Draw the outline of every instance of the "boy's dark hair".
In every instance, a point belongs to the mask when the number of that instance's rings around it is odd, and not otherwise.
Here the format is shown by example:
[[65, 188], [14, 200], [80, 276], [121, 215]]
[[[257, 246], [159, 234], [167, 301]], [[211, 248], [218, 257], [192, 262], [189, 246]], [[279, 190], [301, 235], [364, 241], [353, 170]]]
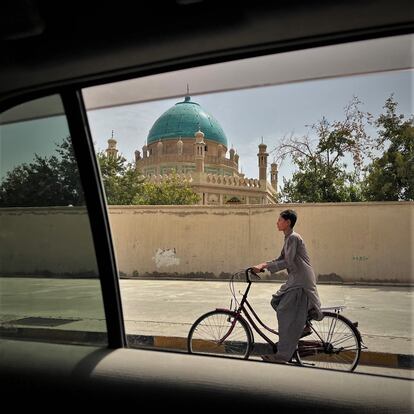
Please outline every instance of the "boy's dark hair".
[[290, 226], [293, 230], [293, 228], [297, 220], [297, 216], [296, 211], [288, 209], [290, 210], [285, 210], [280, 213], [280, 215], [283, 219], [288, 220], [290, 220]]

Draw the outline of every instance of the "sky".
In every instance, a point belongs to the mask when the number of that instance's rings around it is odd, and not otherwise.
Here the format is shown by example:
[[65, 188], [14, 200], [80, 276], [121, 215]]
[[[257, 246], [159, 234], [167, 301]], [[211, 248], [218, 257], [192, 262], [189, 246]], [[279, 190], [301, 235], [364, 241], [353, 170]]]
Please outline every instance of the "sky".
[[[392, 93], [398, 105], [398, 112], [410, 117], [413, 112], [413, 70], [405, 70], [341, 77], [330, 79], [305, 81], [287, 84], [191, 96], [192, 101], [199, 103], [205, 111], [213, 116], [221, 125], [228, 139], [229, 147], [233, 147], [240, 156], [239, 165], [247, 178], [258, 178], [257, 158], [258, 146], [262, 139], [271, 155], [268, 160], [269, 166], [273, 159], [272, 151], [284, 135], [302, 136], [310, 132], [309, 126], [324, 117], [329, 121], [342, 120], [344, 116], [344, 108], [356, 95], [362, 102], [360, 109], [377, 116], [384, 111], [383, 107], [386, 100]], [[113, 130], [119, 151], [129, 161], [133, 161], [135, 149], [141, 151], [150, 129], [155, 121], [167, 110], [182, 99], [167, 99], [156, 101], [88, 111], [88, 117], [96, 150], [104, 150]], [[282, 177], [291, 178], [294, 168], [290, 161], [285, 161], [279, 168], [279, 184], [282, 184]]]
[[[413, 69], [401, 71], [392, 71], [363, 75], [348, 76], [318, 80], [312, 80], [239, 90], [198, 95], [192, 95], [192, 100], [199, 103], [203, 109], [217, 119], [226, 134], [229, 146], [233, 146], [240, 156], [239, 162], [240, 168], [247, 178], [258, 178], [257, 154], [258, 146], [262, 139], [268, 147], [269, 156], [268, 164], [274, 161], [272, 151], [284, 135], [302, 136], [309, 133], [309, 126], [324, 117], [331, 121], [344, 119], [344, 107], [356, 96], [362, 101], [361, 110], [370, 112], [375, 116], [382, 113], [385, 101], [392, 93], [398, 105], [398, 112], [408, 116], [413, 115]], [[135, 149], [141, 151], [152, 125], [162, 114], [176, 103], [183, 100], [185, 93], [183, 89], [183, 98], [164, 99], [143, 103], [118, 106], [88, 111], [88, 118], [96, 151], [104, 150], [113, 131], [119, 150], [128, 161], [133, 161]], [[7, 172], [23, 162], [32, 162], [35, 153], [44, 156], [55, 154], [56, 145], [69, 135], [65, 116], [61, 115], [2, 125], [0, 131], [0, 179], [4, 178]], [[279, 168], [279, 187], [283, 178], [291, 178], [295, 168], [287, 159]], [[112, 89], [116, 94], [116, 83]]]

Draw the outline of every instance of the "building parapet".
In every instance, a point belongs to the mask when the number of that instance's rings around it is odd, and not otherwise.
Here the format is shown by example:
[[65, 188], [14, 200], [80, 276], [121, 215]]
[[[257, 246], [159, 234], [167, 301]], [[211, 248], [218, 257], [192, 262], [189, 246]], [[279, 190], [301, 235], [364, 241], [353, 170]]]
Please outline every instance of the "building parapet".
[[[195, 154], [163, 154], [161, 155], [152, 155], [146, 158], [142, 158], [136, 161], [136, 165], [139, 169], [162, 163], [175, 162], [182, 162], [195, 163]], [[220, 166], [224, 166], [232, 168], [237, 169], [237, 163], [234, 161], [223, 157], [213, 156], [206, 155], [204, 159], [205, 164], [212, 164]]]
[[202, 177], [203, 181], [210, 184], [211, 183], [216, 185], [231, 186], [244, 187], [253, 188], [257, 189], [262, 187], [260, 181], [257, 179], [251, 179], [242, 177], [234, 176], [229, 176], [213, 174], [203, 174]]
[[[198, 185], [208, 184], [214, 184], [215, 187], [219, 186], [226, 187], [242, 187], [245, 189], [265, 190], [264, 183], [261, 183], [260, 180], [235, 176], [230, 176], [214, 174], [200, 173], [177, 173], [176, 175], [178, 178], [190, 183]], [[149, 182], [156, 183], [160, 183], [172, 177], [168, 174], [161, 175], [152, 175], [148, 177], [140, 176], [149, 180]], [[267, 188], [272, 188], [269, 184]]]
[[[139, 178], [148, 179], [149, 182], [154, 183], [160, 183], [167, 180], [171, 178], [171, 175], [167, 174], [162, 174], [164, 175], [155, 175], [145, 176], [143, 175]], [[190, 173], [178, 173], [174, 175], [180, 179], [187, 182], [191, 183], [193, 182], [193, 178]]]

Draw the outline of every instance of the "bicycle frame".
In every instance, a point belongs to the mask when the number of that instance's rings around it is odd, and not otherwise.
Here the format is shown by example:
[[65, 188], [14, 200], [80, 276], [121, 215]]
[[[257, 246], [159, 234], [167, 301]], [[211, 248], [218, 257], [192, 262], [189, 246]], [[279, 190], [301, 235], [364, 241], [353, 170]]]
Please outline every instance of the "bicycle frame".
[[[241, 319], [260, 336], [270, 345], [275, 349], [276, 343], [267, 336], [260, 328], [258, 324], [262, 326], [265, 330], [279, 336], [279, 332], [269, 327], [262, 321], [248, 301], [247, 297], [251, 287], [252, 282], [247, 273], [252, 270], [249, 268], [245, 270], [246, 275], [247, 287], [242, 297], [240, 304], [236, 310], [225, 308], [216, 308], [217, 310], [228, 311], [234, 315], [234, 319], [228, 331], [219, 342], [221, 345], [225, 341], [232, 332], [237, 321], [237, 320]], [[310, 322], [310, 327], [320, 340], [320, 349], [325, 349], [326, 343], [330, 341], [325, 341], [318, 333], [312, 329], [312, 325]], [[343, 310], [344, 306], [334, 306], [336, 307], [322, 308], [325, 311], [333, 311], [338, 314]], [[330, 327], [330, 331], [335, 329], [335, 325]], [[362, 343], [362, 338], [357, 330], [359, 337]], [[358, 326], [357, 322], [353, 325]], [[258, 323], [256, 325], [255, 319]], [[248, 312], [252, 312], [252, 315]], [[328, 337], [330, 337], [329, 333]]]
[[[220, 344], [223, 343], [232, 332], [237, 321], [237, 320], [241, 319], [248, 322], [247, 324], [252, 328], [269, 344], [274, 348], [275, 346], [275, 342], [271, 340], [268, 336], [263, 333], [259, 327], [255, 322], [254, 317], [260, 325], [268, 331], [278, 336], [278, 332], [264, 324], [252, 307], [248, 301], [247, 298], [252, 282], [248, 276], [250, 269], [246, 269], [246, 273], [247, 287], [243, 295], [242, 299], [238, 308], [234, 311], [230, 309], [218, 308], [216, 310], [221, 310], [230, 311], [234, 316], [231, 326], [229, 330], [219, 342]], [[253, 314], [253, 317], [250, 314], [248, 310]], [[245, 317], [244, 319], [243, 314]]]

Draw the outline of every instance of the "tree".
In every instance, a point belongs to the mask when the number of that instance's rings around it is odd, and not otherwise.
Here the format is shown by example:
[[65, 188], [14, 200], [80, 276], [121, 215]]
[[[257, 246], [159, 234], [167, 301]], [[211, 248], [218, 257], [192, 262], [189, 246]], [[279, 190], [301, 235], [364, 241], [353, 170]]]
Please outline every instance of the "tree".
[[[371, 120], [371, 114], [362, 112], [359, 108], [360, 102], [355, 96], [352, 101], [345, 107], [345, 118], [341, 121], [330, 122], [325, 118], [310, 126], [310, 134], [299, 138], [292, 136], [282, 139], [281, 143], [274, 149], [277, 159], [283, 161], [287, 156], [291, 158], [297, 169], [290, 180], [284, 180], [284, 186], [281, 192], [282, 200], [289, 202], [327, 202], [358, 201], [362, 199], [362, 194], [359, 184], [360, 176], [365, 158], [370, 155], [372, 146], [372, 139], [365, 130], [365, 124]], [[347, 172], [346, 157], [350, 158], [353, 165], [353, 172]]]
[[[0, 185], [0, 207], [54, 206], [81, 205], [85, 203], [76, 160], [71, 143], [71, 138], [67, 137], [62, 143], [57, 144], [56, 155], [41, 157], [36, 154], [32, 163], [24, 163], [9, 171]], [[108, 156], [102, 151], [97, 154], [108, 205], [154, 204], [194, 204], [199, 201], [199, 197], [191, 188], [188, 182], [173, 174], [165, 180], [158, 184], [148, 182], [135, 167], [133, 163], [128, 163], [122, 155]]]
[[99, 152], [97, 155], [100, 167], [102, 179], [107, 199], [107, 203], [110, 205], [128, 205], [133, 204], [133, 200], [138, 193], [142, 191], [142, 186], [145, 180], [132, 163], [127, 163], [126, 159], [121, 155], [112, 156], [108, 156], [103, 152]]
[[143, 177], [133, 164], [127, 163], [125, 158], [120, 155], [112, 156], [107, 156], [104, 152], [100, 152], [98, 155], [102, 178], [104, 184], [108, 205], [176, 205], [195, 204], [199, 202], [199, 197], [191, 188], [187, 181], [184, 180], [174, 173], [167, 178], [158, 183], [150, 182], [147, 177]]
[[137, 194], [133, 200], [133, 204], [148, 205], [187, 205], [196, 204], [199, 202], [200, 198], [191, 188], [188, 182], [177, 175], [178, 174], [173, 173], [159, 183], [147, 182], [143, 183], [142, 187], [142, 191]]
[[367, 175], [364, 181], [363, 192], [366, 199], [373, 201], [381, 201], [414, 200], [414, 116], [404, 121], [404, 114], [397, 115], [397, 104], [394, 100], [393, 95], [386, 100], [384, 107], [385, 113], [380, 115], [374, 124], [379, 128], [377, 143], [377, 149], [383, 149], [387, 144], [387, 149], [383, 152], [381, 156], [375, 158], [372, 162], [366, 169]]
[[348, 173], [340, 166], [328, 166], [321, 163], [313, 163], [310, 161], [296, 161], [296, 165], [298, 169], [293, 175], [292, 180], [287, 180], [283, 178], [283, 187], [280, 195], [282, 200], [289, 202], [331, 202], [360, 201], [362, 197], [361, 191], [358, 180], [355, 178], [355, 174]]
[[0, 207], [9, 207], [46, 206], [84, 205], [84, 197], [81, 185], [76, 161], [71, 144], [71, 137], [66, 137], [61, 144], [56, 144], [57, 148], [57, 156], [41, 157], [35, 153], [33, 162], [28, 164], [24, 163], [9, 171], [0, 186]]

